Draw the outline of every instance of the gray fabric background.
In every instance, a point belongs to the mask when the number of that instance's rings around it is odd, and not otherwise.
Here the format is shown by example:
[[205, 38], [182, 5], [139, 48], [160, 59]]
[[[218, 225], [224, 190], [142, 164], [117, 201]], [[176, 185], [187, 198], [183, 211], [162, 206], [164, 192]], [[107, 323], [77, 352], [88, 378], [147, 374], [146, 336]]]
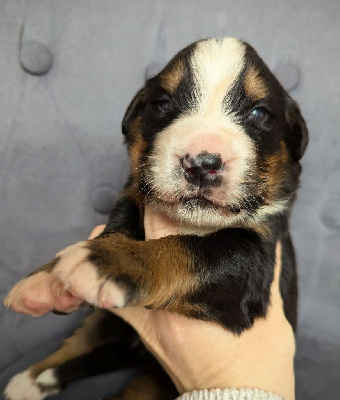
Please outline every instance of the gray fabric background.
[[[49, 0], [38, 1], [0, 0], [0, 297], [1, 301], [12, 285], [34, 268], [50, 259], [61, 248], [88, 235], [94, 225], [105, 222], [107, 217], [95, 210], [99, 203], [107, 202], [105, 190], [117, 194], [124, 183], [127, 161], [120, 131], [120, 123], [128, 102], [143, 83], [145, 76], [154, 74], [182, 47], [200, 38], [214, 36], [234, 36], [244, 39], [254, 46], [272, 70], [277, 70], [283, 83], [296, 83], [291, 95], [299, 102], [310, 130], [310, 145], [303, 162], [302, 186], [293, 215], [292, 229], [299, 262], [300, 300], [298, 347], [296, 362], [297, 400], [340, 399], [340, 276], [339, 259], [340, 237], [340, 197], [339, 78], [340, 0], [260, 0], [256, 1], [246, 0], [171, 0], [103, 0], [99, 1]], [[51, 315], [36, 319], [6, 311], [0, 303], [0, 392], [10, 376], [52, 351], [73, 328], [83, 313], [62, 317]], [[89, 400], [116, 389], [128, 378], [126, 374], [116, 373], [79, 383], [57, 399]], [[46, 45], [53, 57], [53, 66], [45, 76], [35, 76], [25, 71], [20, 64], [22, 45], [31, 41]]]

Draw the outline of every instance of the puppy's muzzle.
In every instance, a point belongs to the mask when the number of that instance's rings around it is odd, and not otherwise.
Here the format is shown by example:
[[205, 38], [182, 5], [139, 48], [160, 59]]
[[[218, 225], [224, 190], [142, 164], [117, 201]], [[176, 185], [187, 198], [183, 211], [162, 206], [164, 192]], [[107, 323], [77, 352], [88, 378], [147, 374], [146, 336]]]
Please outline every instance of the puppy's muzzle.
[[181, 164], [185, 178], [189, 183], [199, 187], [215, 186], [219, 186], [221, 184], [222, 180], [221, 174], [223, 170], [223, 163], [220, 154], [213, 154], [205, 151], [194, 157], [193, 155], [187, 154], [181, 160]]

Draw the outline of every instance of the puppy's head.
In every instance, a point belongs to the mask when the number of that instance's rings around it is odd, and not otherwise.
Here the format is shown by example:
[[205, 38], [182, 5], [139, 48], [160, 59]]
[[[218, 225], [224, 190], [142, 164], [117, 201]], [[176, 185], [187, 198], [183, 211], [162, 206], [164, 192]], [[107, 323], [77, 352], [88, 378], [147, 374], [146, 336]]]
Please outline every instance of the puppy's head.
[[306, 125], [295, 102], [287, 94], [257, 54], [248, 44], [233, 38], [204, 40], [194, 43], [177, 54], [157, 76], [149, 80], [132, 101], [126, 113], [122, 125], [130, 153], [132, 176], [147, 201], [154, 204], [164, 212], [186, 224], [207, 228], [253, 224], [269, 215], [281, 212], [290, 207], [297, 186], [300, 169], [299, 161], [305, 150], [308, 140]]

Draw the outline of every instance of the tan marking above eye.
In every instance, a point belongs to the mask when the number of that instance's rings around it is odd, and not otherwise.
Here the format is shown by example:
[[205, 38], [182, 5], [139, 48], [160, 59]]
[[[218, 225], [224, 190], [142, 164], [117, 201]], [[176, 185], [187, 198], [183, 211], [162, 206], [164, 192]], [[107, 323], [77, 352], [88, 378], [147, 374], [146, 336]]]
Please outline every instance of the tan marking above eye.
[[258, 70], [254, 67], [251, 67], [247, 70], [246, 75], [244, 81], [244, 86], [247, 97], [254, 101], [256, 101], [265, 98], [268, 94], [268, 89], [265, 83], [262, 78], [261, 78]]
[[161, 84], [164, 89], [171, 94], [175, 93], [184, 75], [185, 71], [185, 67], [183, 59], [178, 58], [173, 61], [160, 75]]

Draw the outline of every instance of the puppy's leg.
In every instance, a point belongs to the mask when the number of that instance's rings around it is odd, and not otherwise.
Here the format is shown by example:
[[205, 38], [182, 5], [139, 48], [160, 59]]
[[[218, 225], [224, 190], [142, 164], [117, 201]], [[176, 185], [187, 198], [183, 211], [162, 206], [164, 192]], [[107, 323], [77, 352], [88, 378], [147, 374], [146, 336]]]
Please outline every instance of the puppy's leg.
[[137, 365], [141, 362], [139, 353], [133, 344], [137, 336], [131, 327], [114, 315], [105, 311], [96, 309], [90, 316], [86, 318], [82, 326], [75, 331], [72, 336], [65, 340], [58, 350], [45, 359], [33, 365], [26, 370], [13, 377], [5, 389], [5, 398], [12, 400], [39, 400], [49, 395], [57, 393], [74, 381], [89, 376]]
[[[110, 234], [95, 239], [78, 243], [65, 249], [57, 255], [56, 259], [47, 264], [48, 270], [43, 267], [36, 273], [22, 281], [14, 287], [5, 300], [6, 304], [16, 311], [37, 315], [43, 314], [53, 309], [61, 311], [72, 311], [77, 303], [80, 304], [83, 300], [98, 307], [108, 309], [130, 305], [155, 306], [160, 306], [169, 301], [171, 296], [178, 294], [177, 300], [184, 304], [184, 297], [190, 286], [194, 285], [194, 271], [190, 271], [192, 260], [176, 237], [169, 237], [146, 242], [133, 240], [121, 234]], [[70, 294], [73, 303], [64, 305], [59, 298], [66, 291]], [[47, 277], [42, 284], [38, 283], [43, 275]]]
[[[265, 316], [270, 296], [270, 287], [273, 277], [275, 258], [275, 240], [264, 237], [254, 231], [242, 229], [227, 229], [203, 237], [187, 235], [169, 236], [147, 241], [137, 241], [123, 234], [106, 232], [100, 237], [71, 246], [60, 252], [53, 262], [51, 272], [74, 297], [105, 309], [112, 309], [116, 307], [139, 306], [169, 310], [191, 317], [213, 320], [238, 333], [252, 325], [256, 317]], [[29, 291], [25, 290], [25, 280], [19, 291], [16, 286], [7, 297], [7, 304], [16, 310], [25, 304], [26, 312], [30, 313], [29, 304], [40, 296], [39, 290], [31, 287]], [[43, 310], [56, 308], [53, 301], [43, 305]]]

